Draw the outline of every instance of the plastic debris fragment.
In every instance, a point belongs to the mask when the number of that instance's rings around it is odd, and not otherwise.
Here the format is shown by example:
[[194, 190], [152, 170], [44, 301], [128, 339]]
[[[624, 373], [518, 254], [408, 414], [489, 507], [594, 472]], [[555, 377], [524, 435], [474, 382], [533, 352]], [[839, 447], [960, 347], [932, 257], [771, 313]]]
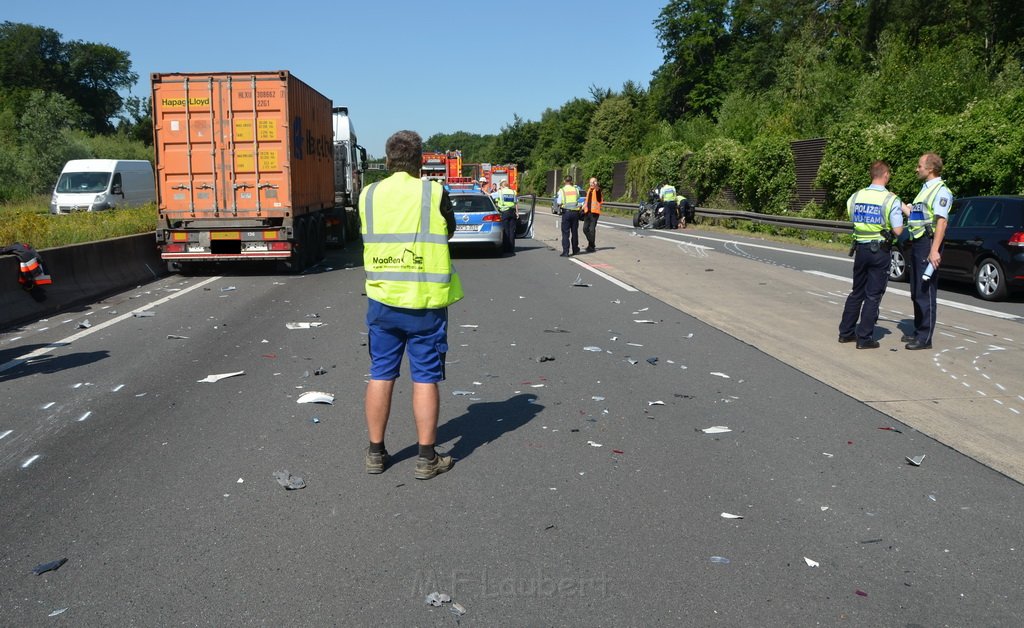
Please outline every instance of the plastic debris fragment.
[[720, 372], [710, 372], [709, 374], [713, 376], [716, 376], [728, 379], [730, 378], [730, 376], [724, 373]]
[[648, 401], [648, 406], [664, 406], [665, 404], [664, 402], [660, 400], [655, 400], [657, 401]]
[[594, 441], [590, 440], [586, 441], [590, 446], [598, 448], [603, 446], [603, 445]]
[[806, 561], [807, 566], [812, 567], [819, 567], [820, 563], [811, 559], [807, 557], [804, 557], [805, 563]]
[[294, 476], [287, 470], [273, 472], [273, 476], [277, 481], [277, 482], [287, 490], [296, 490], [304, 488], [306, 485], [302, 477]]
[[723, 512], [722, 514], [721, 512], [721, 517], [727, 519], [743, 519], [743, 516], [733, 514], [725, 512]]
[[456, 391], [452, 391], [452, 395], [455, 396], [469, 396], [473, 394], [471, 391], [455, 390]]
[[652, 365], [656, 365], [659, 359], [658, 357], [650, 357], [646, 359], [647, 362]]
[[463, 324], [459, 327], [464, 328], [475, 329], [479, 327], [479, 325], [475, 324]]
[[591, 287], [592, 284], [583, 282], [582, 277], [582, 273], [580, 273], [574, 281], [572, 285], [575, 287]]
[[617, 454], [624, 454], [624, 451], [619, 449], [611, 449], [612, 453]]
[[626, 358], [626, 361], [630, 363], [632, 365], [634, 365], [638, 364], [639, 361], [635, 359], [630, 358]]
[[706, 434], [717, 434], [731, 432], [732, 430], [725, 426], [712, 426], [712, 427], [701, 429], [702, 432]]
[[314, 391], [309, 391], [304, 393], [297, 399], [297, 403], [319, 403], [333, 405], [334, 399], [334, 394]]
[[51, 571], [54, 571], [58, 569], [67, 562], [68, 558], [61, 558], [56, 560], [45, 563], [42, 563], [33, 568], [33, 572], [37, 575]]
[[197, 383], [212, 383], [228, 378], [236, 376], [244, 375], [246, 373], [243, 371], [236, 372], [227, 373], [219, 374], [213, 374], [209, 375], [205, 378], [197, 381]]
[[593, 352], [600, 352], [603, 350], [599, 347], [595, 346], [587, 346], [583, 348], [584, 351]]
[[169, 334], [168, 334], [166, 339], [187, 339], [189, 338], [181, 335]]
[[151, 311], [139, 311], [133, 312], [132, 316], [138, 318], [151, 317], [155, 317], [155, 312], [150, 310]]
[[597, 401], [604, 401], [606, 397], [602, 396], [592, 396], [592, 400]]
[[315, 377], [316, 376], [324, 375], [328, 372], [322, 367], [315, 369], [313, 373]]
[[894, 427], [880, 427], [879, 430], [895, 432], [896, 433], [902, 433], [902, 431]]
[[863, 591], [858, 589], [859, 590], [855, 590], [855, 594], [859, 596], [865, 597], [869, 597], [867, 593]]
[[316, 416], [312, 417], [311, 422], [315, 424], [319, 424], [321, 422], [319, 417], [314, 417]]
[[78, 324], [77, 328], [82, 329], [87, 329], [91, 327], [92, 325], [89, 321], [88, 319], [84, 319], [83, 321]]
[[286, 328], [290, 330], [305, 329], [315, 328], [319, 327], [324, 326], [324, 323], [317, 321], [301, 321], [299, 322], [290, 322], [286, 323]]
[[54, 617], [59, 615], [63, 613], [68, 610], [68, 606], [64, 608], [55, 610], [51, 612], [48, 616], [49, 617]]
[[721, 564], [728, 564], [731, 562], [728, 558], [720, 556], [710, 556], [710, 563]]
[[912, 457], [908, 456], [906, 458], [907, 462], [914, 466], [920, 466], [922, 463], [925, 456], [924, 454]]
[[220, 291], [223, 292], [235, 291], [237, 288], [234, 286], [228, 286], [220, 288]]
[[460, 604], [456, 602], [452, 603], [451, 611], [455, 614], [459, 616], [465, 615], [467, 611], [465, 607]]
[[645, 324], [656, 324], [659, 322], [657, 321], [646, 319], [634, 319], [635, 324], [636, 323]]
[[425, 603], [431, 606], [440, 607], [443, 603], [448, 603], [452, 601], [450, 596], [446, 594], [437, 592], [433, 592], [425, 597]]
[[550, 361], [554, 361], [555, 359], [554, 357], [546, 355], [542, 355], [535, 358], [537, 362], [541, 363]]

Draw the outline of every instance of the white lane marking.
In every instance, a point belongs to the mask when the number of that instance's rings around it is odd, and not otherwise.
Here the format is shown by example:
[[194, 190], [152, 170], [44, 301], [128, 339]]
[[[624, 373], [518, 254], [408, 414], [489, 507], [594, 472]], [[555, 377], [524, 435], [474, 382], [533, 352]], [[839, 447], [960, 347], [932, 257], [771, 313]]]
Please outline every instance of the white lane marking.
[[680, 242], [676, 239], [663, 236], [659, 236], [648, 236], [649, 238], [669, 242], [678, 245], [682, 245], [707, 251], [715, 250], [714, 247], [691, 243], [689, 242]]
[[20, 466], [20, 468], [25, 469], [37, 460], [41, 455], [37, 454], [30, 457], [23, 462]]
[[574, 258], [570, 258], [572, 262], [581, 266], [591, 272], [629, 292], [636, 292], [639, 290], [589, 265]]
[[180, 291], [145, 305], [135, 308], [130, 311], [102, 323], [97, 324], [71, 335], [61, 340], [35, 350], [27, 354], [15, 358], [0, 366], [0, 373], [18, 366], [27, 361], [45, 355], [51, 350], [69, 345], [75, 341], [132, 317], [134, 313], [150, 309], [168, 302], [222, 278], [218, 276], [214, 276]]
[[0, 434], [0, 440], [4, 439], [12, 433], [13, 433], [13, 430], [7, 430], [1, 433]]
[[[1001, 319], [1019, 322], [1024, 322], [1024, 317], [1017, 315], [1000, 312], [971, 305], [959, 303], [940, 298], [936, 302], [943, 306]], [[804, 270], [803, 272], [814, 275], [838, 280], [852, 284], [852, 279], [848, 277], [844, 277], [820, 271], [812, 270]], [[901, 289], [893, 288], [891, 285], [886, 287], [886, 293], [892, 293], [896, 295], [910, 297], [910, 292]]]
[[92, 413], [91, 411], [87, 411], [80, 417], [76, 420], [79, 422], [85, 421]]

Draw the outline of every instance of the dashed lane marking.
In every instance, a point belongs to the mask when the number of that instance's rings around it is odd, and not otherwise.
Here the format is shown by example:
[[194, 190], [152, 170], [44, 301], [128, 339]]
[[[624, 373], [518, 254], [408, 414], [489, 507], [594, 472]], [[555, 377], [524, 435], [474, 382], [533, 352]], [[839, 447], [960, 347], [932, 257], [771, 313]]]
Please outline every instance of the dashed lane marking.
[[132, 317], [134, 313], [154, 308], [202, 287], [221, 278], [220, 276], [215, 276], [158, 300], [134, 309], [102, 323], [97, 324], [58, 341], [37, 349], [27, 354], [20, 356], [0, 365], [0, 372], [14, 368], [30, 360], [43, 356], [54, 349], [66, 346], [75, 341]]

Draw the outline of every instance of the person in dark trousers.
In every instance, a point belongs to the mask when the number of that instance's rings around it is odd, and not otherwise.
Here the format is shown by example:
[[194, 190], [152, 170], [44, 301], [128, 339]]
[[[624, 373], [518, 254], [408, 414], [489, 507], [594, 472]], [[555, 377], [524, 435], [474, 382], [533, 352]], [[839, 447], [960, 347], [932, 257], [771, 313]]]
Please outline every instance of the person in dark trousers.
[[557, 192], [557, 203], [562, 213], [561, 218], [562, 250], [561, 257], [570, 257], [570, 246], [572, 255], [580, 254], [579, 241], [579, 224], [580, 220], [579, 195], [579, 190], [573, 183], [571, 177], [565, 177], [563, 187]]
[[871, 349], [880, 347], [874, 336], [874, 328], [878, 317], [880, 301], [885, 291], [891, 259], [890, 250], [893, 238], [899, 236], [903, 230], [903, 214], [900, 199], [886, 188], [890, 178], [890, 168], [884, 161], [875, 161], [870, 165], [871, 184], [850, 196], [847, 202], [847, 213], [853, 223], [855, 241], [853, 247], [854, 261], [852, 289], [846, 301], [839, 327], [839, 343], [856, 342], [857, 349]]
[[942, 157], [934, 153], [925, 153], [918, 159], [917, 174], [924, 182], [912, 205], [902, 204], [903, 214], [908, 217], [907, 226], [910, 236], [910, 253], [907, 257], [911, 296], [914, 306], [914, 333], [903, 335], [906, 350], [931, 349], [936, 319], [937, 293], [937, 277], [932, 274], [940, 266], [942, 246], [947, 226], [948, 214], [953, 202], [952, 193], [940, 177], [943, 167]]
[[601, 208], [603, 201], [603, 194], [596, 178], [592, 176], [589, 180], [589, 186], [586, 192], [584, 203], [582, 208], [583, 218], [583, 233], [587, 240], [586, 252], [596, 252], [596, 227], [601, 214]]
[[501, 221], [503, 228], [503, 250], [508, 253], [515, 254], [515, 246], [516, 226], [518, 217], [518, 213], [516, 207], [516, 195], [515, 191], [508, 187], [507, 182], [503, 182], [494, 194], [494, 199], [501, 216]]
[[661, 201], [664, 208], [665, 216], [665, 229], [669, 229], [673, 230], [678, 228], [678, 216], [677, 193], [676, 188], [668, 183], [664, 183], [660, 188], [658, 192]]
[[439, 183], [418, 180], [422, 149], [422, 138], [414, 131], [398, 131], [386, 141], [386, 161], [392, 176], [363, 188], [358, 203], [364, 247], [365, 291], [368, 298], [367, 325], [371, 366], [364, 404], [369, 440], [364, 463], [367, 474], [381, 474], [391, 462], [384, 441], [395, 382], [399, 375], [403, 353], [408, 352], [412, 391], [412, 407], [419, 447], [414, 477], [424, 481], [452, 468], [452, 457], [439, 455], [435, 449], [440, 400], [437, 382], [444, 381], [447, 345], [448, 306], [463, 298], [461, 283], [451, 264], [448, 241], [455, 231], [455, 216], [447, 193]]

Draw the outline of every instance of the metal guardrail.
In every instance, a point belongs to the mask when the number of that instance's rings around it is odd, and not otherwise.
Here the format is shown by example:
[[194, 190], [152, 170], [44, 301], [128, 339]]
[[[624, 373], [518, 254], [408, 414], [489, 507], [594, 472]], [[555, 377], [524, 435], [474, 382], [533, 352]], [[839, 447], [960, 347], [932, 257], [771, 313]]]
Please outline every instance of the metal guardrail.
[[[788, 215], [774, 215], [743, 211], [736, 211], [697, 207], [695, 215], [718, 219], [747, 220], [753, 222], [780, 227], [839, 233], [852, 233], [852, 225], [848, 222], [808, 218]], [[631, 211], [638, 209], [639, 205], [621, 203], [605, 202], [602, 206], [618, 209], [623, 209]]]

